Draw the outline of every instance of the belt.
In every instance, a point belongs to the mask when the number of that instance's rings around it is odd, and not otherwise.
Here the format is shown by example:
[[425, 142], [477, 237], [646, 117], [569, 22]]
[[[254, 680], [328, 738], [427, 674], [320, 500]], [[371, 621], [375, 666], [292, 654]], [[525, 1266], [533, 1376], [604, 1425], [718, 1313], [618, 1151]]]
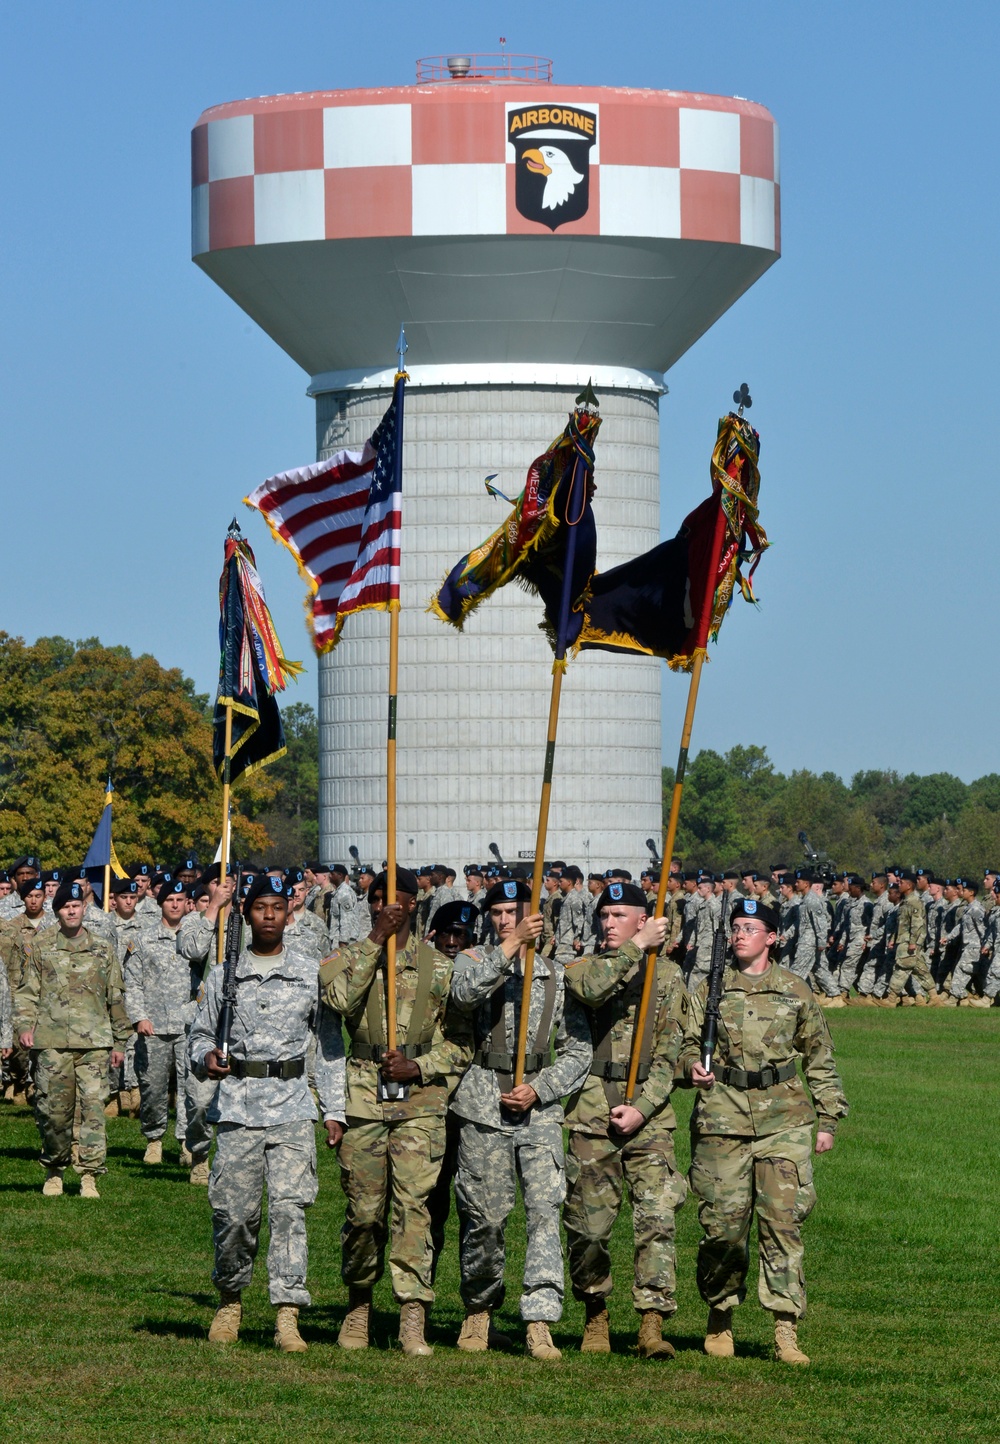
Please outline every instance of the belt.
[[[592, 1063], [590, 1071], [591, 1076], [595, 1076], [607, 1081], [621, 1082], [627, 1080], [629, 1064], [624, 1062], [603, 1061]], [[640, 1064], [637, 1074], [637, 1083], [645, 1082], [650, 1073], [650, 1066], [645, 1064]]]
[[[516, 1058], [512, 1053], [492, 1052], [485, 1050], [476, 1050], [472, 1062], [480, 1067], [503, 1073], [514, 1073]], [[525, 1054], [525, 1075], [539, 1072], [548, 1063], [548, 1055], [539, 1052]]]
[[274, 1078], [289, 1080], [302, 1077], [305, 1071], [305, 1059], [300, 1057], [292, 1060], [268, 1060], [252, 1061], [230, 1058], [229, 1063], [231, 1076], [238, 1079], [249, 1078]]
[[[383, 1045], [360, 1043], [354, 1043], [350, 1052], [353, 1059], [367, 1062], [380, 1063], [385, 1055], [389, 1050], [387, 1045]], [[428, 1053], [431, 1049], [431, 1043], [398, 1045], [396, 1051], [404, 1058], [412, 1061]]]
[[769, 1065], [758, 1071], [746, 1071], [742, 1069], [727, 1066], [720, 1069], [718, 1075], [722, 1083], [744, 1091], [768, 1089], [795, 1076], [797, 1070], [795, 1062], [788, 1062], [779, 1066]]

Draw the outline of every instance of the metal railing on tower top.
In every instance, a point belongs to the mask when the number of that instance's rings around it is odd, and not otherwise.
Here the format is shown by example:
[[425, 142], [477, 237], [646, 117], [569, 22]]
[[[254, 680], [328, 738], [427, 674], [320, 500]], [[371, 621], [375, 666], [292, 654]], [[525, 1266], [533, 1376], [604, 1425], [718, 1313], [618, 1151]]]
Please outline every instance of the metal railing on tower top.
[[498, 54], [472, 54], [426, 57], [417, 61], [416, 75], [417, 83], [432, 83], [480, 80], [530, 82], [552, 82], [552, 61], [546, 57], [502, 53]]

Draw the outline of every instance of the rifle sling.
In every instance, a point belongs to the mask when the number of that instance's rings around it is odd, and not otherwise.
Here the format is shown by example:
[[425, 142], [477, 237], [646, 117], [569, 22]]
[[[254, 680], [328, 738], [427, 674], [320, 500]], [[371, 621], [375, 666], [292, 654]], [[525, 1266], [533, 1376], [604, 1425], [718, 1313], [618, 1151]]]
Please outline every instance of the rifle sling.
[[[417, 951], [417, 982], [406, 1033], [417, 1032], [417, 1040], [398, 1047], [403, 1056], [413, 1059], [430, 1051], [435, 1019], [433, 1013], [429, 1014], [428, 1005], [434, 978], [434, 949], [421, 943]], [[369, 1061], [379, 1061], [387, 1046], [387, 996], [388, 986], [387, 971], [380, 965], [368, 993], [365, 1008], [369, 1048], [379, 1053]], [[352, 1057], [362, 1057], [361, 1044], [352, 1044]], [[398, 1023], [398, 996], [397, 992], [397, 1027]]]

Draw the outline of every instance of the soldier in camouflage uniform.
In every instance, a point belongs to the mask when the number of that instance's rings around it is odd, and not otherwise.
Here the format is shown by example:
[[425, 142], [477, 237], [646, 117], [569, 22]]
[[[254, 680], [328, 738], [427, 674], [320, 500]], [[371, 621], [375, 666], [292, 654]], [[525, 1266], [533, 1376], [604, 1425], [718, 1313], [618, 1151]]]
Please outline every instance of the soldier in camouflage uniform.
[[[966, 905], [954, 932], [961, 948], [952, 975], [949, 991], [943, 1000], [948, 1006], [957, 1006], [961, 1003], [983, 1006], [985, 1001], [970, 994], [970, 985], [983, 981], [988, 968], [984, 961], [986, 946], [986, 915], [977, 898], [978, 886], [972, 879], [961, 879], [961, 896]], [[945, 934], [945, 942], [954, 941], [952, 934]], [[987, 999], [984, 1006], [991, 1006]]]
[[559, 880], [559, 886], [562, 897], [554, 932], [554, 946], [550, 955], [565, 967], [580, 956], [586, 928], [586, 913], [585, 896], [582, 889], [583, 877], [581, 870], [570, 864], [562, 873]]
[[795, 879], [790, 875], [783, 876], [778, 886], [780, 896], [779, 909], [779, 925], [777, 961], [784, 967], [792, 971], [798, 940], [799, 916], [799, 906], [795, 888]]
[[943, 921], [947, 906], [943, 894], [943, 885], [933, 874], [929, 881], [927, 890], [928, 898], [925, 909], [927, 933], [925, 945], [925, 957], [932, 976], [936, 984], [940, 982], [941, 956], [941, 941]]
[[[149, 925], [149, 920], [138, 914], [139, 888], [134, 879], [113, 877], [111, 881], [112, 918], [115, 929], [117, 955], [124, 979], [126, 957], [137, 945], [140, 938]], [[133, 1030], [124, 1049], [124, 1062], [121, 1068], [109, 1073], [110, 1100], [105, 1110], [107, 1116], [127, 1116], [138, 1117], [140, 1105], [139, 1086], [135, 1071], [135, 1050], [138, 1036]]]
[[285, 1352], [303, 1352], [307, 1347], [298, 1330], [298, 1311], [311, 1303], [306, 1281], [308, 1256], [305, 1211], [317, 1197], [315, 1107], [307, 1084], [305, 1058], [309, 1036], [318, 1034], [316, 1085], [328, 1132], [344, 1123], [344, 1076], [343, 1045], [337, 1020], [319, 1005], [317, 964], [282, 944], [288, 904], [283, 880], [261, 873], [249, 887], [243, 907], [251, 938], [244, 942], [237, 966], [229, 1067], [221, 1067], [217, 1041], [224, 968], [211, 969], [190, 1031], [189, 1062], [193, 1071], [218, 1083], [208, 1119], [217, 1124], [217, 1145], [209, 1186], [215, 1257], [213, 1279], [221, 1298], [208, 1335], [212, 1343], [236, 1343], [242, 1316], [242, 1291], [250, 1285], [259, 1240], [265, 1182], [267, 1187], [270, 1240], [267, 1262], [270, 1300], [276, 1309], [275, 1346]]
[[41, 1162], [48, 1172], [42, 1191], [48, 1197], [63, 1193], [63, 1174], [70, 1161], [75, 1107], [79, 1097], [81, 1112], [79, 1143], [81, 1197], [98, 1198], [95, 1175], [105, 1172], [106, 1140], [104, 1111], [110, 1049], [112, 1067], [124, 1061], [121, 1050], [130, 1031], [122, 997], [121, 973], [113, 946], [84, 927], [85, 901], [79, 881], [62, 883], [52, 902], [59, 926], [39, 932], [26, 949], [22, 976], [15, 1000], [15, 1028], [22, 1046], [35, 1054], [35, 1115], [42, 1141]]
[[712, 873], [698, 872], [696, 889], [685, 908], [685, 940], [686, 952], [684, 966], [685, 979], [689, 988], [694, 989], [709, 972], [715, 931], [720, 921], [721, 908], [713, 893], [714, 882]]
[[847, 877], [847, 892], [844, 896], [840, 910], [840, 928], [836, 930], [837, 942], [832, 964], [834, 975], [838, 982], [845, 1001], [849, 999], [851, 988], [857, 984], [860, 975], [871, 912], [871, 905], [864, 896], [865, 886], [863, 878], [854, 873]]
[[[768, 958], [777, 940], [778, 915], [749, 899], [734, 909], [732, 939], [734, 965], [725, 971], [718, 1029], [718, 1041], [711, 1073], [701, 1065], [701, 1034], [708, 993], [707, 982], [692, 997], [681, 1062], [699, 1094], [692, 1118], [691, 1188], [701, 1201], [699, 1216], [705, 1234], [699, 1246], [697, 1273], [698, 1288], [710, 1309], [705, 1344], [706, 1353], [724, 1357], [733, 1355], [732, 1310], [745, 1299], [751, 1221], [756, 1212], [760, 1255], [759, 1298], [775, 1320], [775, 1350], [778, 1361], [799, 1364], [810, 1362], [797, 1345], [797, 1320], [805, 1314], [806, 1298], [800, 1228], [815, 1203], [811, 1155], [813, 1122], [818, 1121], [815, 1149], [819, 1154], [833, 1147], [835, 1128], [848, 1111], [826, 1022], [809, 985]], [[797, 1074], [800, 1059], [816, 1110]]]
[[987, 968], [983, 991], [984, 999], [992, 1006], [997, 1006], [997, 999], [1000, 994], [1000, 876], [993, 874], [994, 879], [991, 891], [993, 902], [986, 914], [986, 919], [983, 943], [983, 956]]
[[143, 1161], [148, 1166], [162, 1163], [162, 1140], [168, 1125], [168, 1102], [171, 1071], [176, 1079], [175, 1135], [180, 1147], [180, 1166], [191, 1167], [191, 1157], [186, 1145], [187, 1125], [186, 1090], [188, 1033], [194, 1014], [200, 974], [177, 950], [178, 929], [188, 907], [188, 890], [182, 881], [165, 883], [157, 895], [162, 917], [158, 926], [143, 933], [124, 960], [125, 1006], [138, 1037], [136, 1060], [142, 1133], [147, 1141]]
[[[342, 1015], [349, 1037], [347, 1132], [340, 1147], [341, 1183], [348, 1203], [342, 1233], [342, 1277], [350, 1290], [349, 1307], [337, 1341], [345, 1350], [368, 1347], [372, 1288], [382, 1275], [387, 1240], [393, 1293], [400, 1306], [399, 1338], [406, 1355], [423, 1356], [433, 1353], [424, 1336], [426, 1311], [433, 1301], [433, 1250], [428, 1200], [437, 1183], [445, 1153], [448, 1098], [471, 1058], [467, 1026], [448, 1004], [453, 962], [411, 931], [419, 884], [412, 873], [398, 867], [396, 879], [397, 903], [385, 904], [386, 874], [377, 877], [368, 891], [374, 926], [366, 940], [337, 949], [320, 969], [321, 991], [327, 1006]], [[386, 941], [396, 936], [396, 1045], [388, 1047]]]
[[287, 868], [283, 875], [290, 893], [289, 904], [289, 914], [285, 932], [286, 943], [291, 943], [294, 938], [297, 951], [314, 957], [320, 963], [331, 951], [328, 931], [317, 914], [307, 911], [305, 904], [307, 889], [304, 872], [297, 868]]
[[551, 956], [557, 918], [562, 905], [562, 894], [559, 884], [560, 872], [550, 869], [543, 878], [544, 895], [541, 906], [543, 921], [543, 928], [539, 943], [539, 951], [546, 957]]
[[[27, 946], [40, 930], [54, 925], [54, 918], [46, 909], [45, 886], [41, 878], [30, 878], [18, 887], [17, 894], [25, 909], [3, 924], [3, 936], [0, 940], [0, 949], [8, 979], [12, 1000], [20, 983]], [[32, 1103], [34, 1094], [30, 1056], [15, 1037], [4, 1071], [10, 1082], [12, 1102], [19, 1107]]]
[[611, 1352], [606, 1301], [612, 1290], [610, 1240], [627, 1182], [632, 1206], [634, 1245], [633, 1303], [640, 1316], [638, 1351], [643, 1358], [673, 1358], [675, 1349], [662, 1338], [663, 1321], [676, 1313], [676, 1262], [674, 1215], [686, 1196], [686, 1184], [676, 1168], [673, 1135], [677, 1122], [669, 1100], [687, 1018], [687, 995], [678, 966], [660, 956], [640, 1056], [634, 1100], [626, 1103], [624, 1091], [648, 950], [658, 951], [666, 934], [666, 919], [648, 919], [642, 890], [630, 884], [611, 883], [598, 901], [606, 940], [605, 951], [567, 968], [565, 989], [587, 1007], [595, 1058], [584, 1086], [568, 1103], [566, 1119], [570, 1134], [567, 1162], [568, 1191], [563, 1214], [573, 1295], [586, 1304], [586, 1322], [581, 1349], [585, 1352]]
[[830, 1008], [845, 1006], [837, 983], [830, 972], [826, 959], [830, 921], [825, 902], [815, 889], [820, 879], [809, 869], [799, 869], [795, 873], [799, 912], [796, 948], [790, 969], [801, 979], [809, 982], [824, 994], [823, 1006]]
[[886, 972], [885, 955], [885, 923], [891, 904], [888, 896], [886, 875], [882, 872], [872, 873], [871, 892], [875, 895], [871, 901], [865, 939], [866, 953], [857, 984], [857, 993], [851, 1000], [852, 1005], [873, 1006], [877, 987], [881, 984]]
[[915, 875], [904, 870], [899, 877], [900, 900], [896, 925], [896, 941], [894, 967], [883, 1006], [895, 1007], [900, 1004], [908, 979], [912, 980], [916, 1002], [925, 1005], [932, 999], [937, 1000], [937, 989], [927, 965], [924, 953], [926, 937], [926, 916], [924, 907], [915, 891]]
[[331, 869], [332, 890], [327, 894], [327, 919], [330, 949], [357, 940], [359, 927], [357, 897], [349, 883], [347, 869], [341, 864], [336, 864]]
[[[459, 955], [453, 972], [452, 999], [472, 1022], [476, 1052], [451, 1104], [460, 1122], [456, 1199], [461, 1223], [461, 1291], [466, 1313], [457, 1347], [477, 1353], [490, 1347], [490, 1317], [504, 1299], [505, 1228], [516, 1201], [516, 1183], [520, 1179], [526, 1216], [527, 1248], [520, 1312], [527, 1325], [527, 1351], [538, 1360], [560, 1359], [547, 1326], [561, 1316], [564, 1278], [558, 1214], [565, 1195], [561, 1098], [582, 1086], [593, 1058], [589, 1023], [578, 1002], [564, 994], [562, 965], [535, 955], [529, 1002], [524, 1082], [513, 1083], [523, 988], [522, 960], [528, 944], [541, 936], [542, 914], [526, 915], [531, 892], [521, 881], [509, 880], [495, 884], [485, 899], [500, 944], [494, 947], [476, 947]], [[555, 1059], [549, 1051], [555, 1031]]]

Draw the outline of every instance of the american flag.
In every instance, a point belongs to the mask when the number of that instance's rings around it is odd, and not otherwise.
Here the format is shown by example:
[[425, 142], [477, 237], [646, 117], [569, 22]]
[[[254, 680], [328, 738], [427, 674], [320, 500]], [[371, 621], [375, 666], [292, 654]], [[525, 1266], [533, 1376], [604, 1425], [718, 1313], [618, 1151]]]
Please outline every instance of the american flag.
[[401, 501], [397, 469], [398, 425], [402, 381], [398, 381], [392, 401], [379, 426], [360, 452], [342, 451], [322, 462], [272, 476], [245, 499], [247, 505], [260, 511], [275, 537], [290, 549], [312, 593], [309, 621], [317, 653], [329, 651], [337, 644], [346, 615], [366, 608], [389, 610], [399, 606]]

